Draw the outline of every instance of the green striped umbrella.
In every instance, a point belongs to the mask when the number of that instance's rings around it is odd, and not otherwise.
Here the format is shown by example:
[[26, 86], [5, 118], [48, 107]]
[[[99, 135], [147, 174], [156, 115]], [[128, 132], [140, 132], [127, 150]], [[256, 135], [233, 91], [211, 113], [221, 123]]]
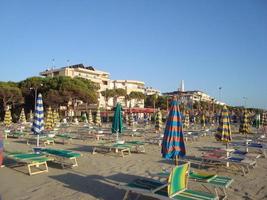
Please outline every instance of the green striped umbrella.
[[88, 117], [88, 122], [89, 124], [93, 124], [93, 121], [92, 114], [91, 110], [89, 110]]
[[255, 121], [256, 119], [256, 128], [259, 129], [261, 125], [261, 118], [260, 114], [257, 114], [256, 117]]
[[4, 124], [6, 127], [10, 127], [12, 120], [11, 112], [8, 108], [5, 113], [4, 120]]
[[239, 130], [239, 132], [243, 134], [247, 134], [250, 133], [249, 123], [248, 118], [248, 114], [247, 110], [244, 110], [243, 116], [241, 122]]
[[95, 123], [97, 126], [101, 126], [101, 119], [100, 110], [98, 107], [95, 119]]
[[52, 129], [54, 124], [53, 123], [53, 115], [51, 107], [49, 107], [46, 114], [45, 129]]
[[160, 110], [158, 110], [156, 116], [156, 120], [155, 127], [156, 131], [160, 131], [162, 128], [162, 115]]
[[228, 143], [229, 142], [232, 140], [231, 133], [231, 127], [228, 112], [228, 110], [226, 106], [224, 106], [222, 110], [219, 123], [219, 128], [218, 126], [217, 133], [215, 135], [216, 140]]
[[19, 119], [19, 122], [23, 124], [26, 123], [26, 119], [25, 115], [24, 108], [22, 108]]
[[118, 137], [119, 133], [122, 133], [123, 127], [123, 122], [122, 109], [120, 104], [118, 103], [117, 102], [115, 109], [113, 118], [112, 127], [111, 129], [112, 133], [116, 133], [116, 139], [118, 142]]

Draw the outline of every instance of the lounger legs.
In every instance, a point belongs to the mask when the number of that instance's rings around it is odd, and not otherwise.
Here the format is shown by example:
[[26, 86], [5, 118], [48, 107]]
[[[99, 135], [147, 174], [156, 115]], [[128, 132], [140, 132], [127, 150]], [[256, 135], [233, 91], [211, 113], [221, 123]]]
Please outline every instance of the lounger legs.
[[[29, 175], [40, 174], [38, 173], [48, 172], [48, 169], [47, 162], [40, 162], [42, 163], [37, 163], [29, 164], [27, 165], [28, 169]], [[31, 167], [36, 167], [34, 168], [40, 169], [38, 171], [34, 172], [33, 173]], [[44, 165], [44, 169], [41, 169], [40, 166], [41, 166]]]

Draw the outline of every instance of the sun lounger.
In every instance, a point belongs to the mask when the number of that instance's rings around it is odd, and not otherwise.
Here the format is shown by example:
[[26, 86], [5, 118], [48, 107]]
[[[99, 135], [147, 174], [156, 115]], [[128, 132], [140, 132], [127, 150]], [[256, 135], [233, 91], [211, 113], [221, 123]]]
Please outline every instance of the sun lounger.
[[187, 188], [188, 184], [188, 178], [190, 166], [191, 164], [187, 163], [179, 166], [176, 166], [172, 169], [167, 182], [163, 182], [152, 179], [137, 179], [132, 182], [125, 185], [119, 185], [118, 188], [126, 190], [125, 196], [124, 196], [123, 200], [126, 200], [130, 192], [136, 193], [140, 195], [148, 196], [159, 199], [165, 200], [169, 199], [190, 200], [216, 200], [219, 198], [215, 195], [210, 193], [192, 190]]
[[233, 167], [229, 167], [228, 165], [230, 164], [237, 167], [237, 168], [241, 170], [244, 176], [248, 173], [249, 173], [249, 169], [252, 167], [253, 169], [256, 165], [256, 160], [254, 160], [250, 158], [244, 157], [226, 156], [226, 154], [219, 151], [215, 151], [213, 152], [209, 152], [203, 153], [202, 158], [202, 165], [208, 165], [213, 166], [220, 165], [220, 166], [223, 164], [227, 166], [227, 169], [233, 169]]
[[62, 168], [63, 168], [66, 166], [70, 167], [74, 167], [78, 166], [77, 159], [77, 158], [81, 156], [81, 155], [82, 154], [78, 153], [68, 150], [56, 149], [48, 148], [41, 148], [40, 151], [43, 154], [48, 155], [48, 156], [53, 158], [53, 162], [57, 162], [57, 163], [61, 164]]
[[70, 144], [71, 143], [73, 138], [70, 134], [66, 133], [62, 133], [64, 134], [57, 134], [56, 136], [56, 140], [60, 140], [60, 142], [62, 142], [64, 144]]
[[247, 151], [250, 149], [252, 149], [260, 151], [261, 153], [264, 157], [265, 159], [267, 156], [266, 152], [267, 148], [267, 145], [262, 143], [256, 143], [248, 142], [250, 143], [242, 142], [232, 142], [229, 144], [235, 148], [246, 148], [246, 152]]
[[[39, 144], [44, 146], [52, 144], [53, 145], [55, 144], [54, 140], [55, 139], [47, 136], [40, 136], [39, 139]], [[26, 140], [27, 145], [34, 144], [36, 144], [37, 139], [36, 136], [30, 136], [25, 138]]]
[[[227, 193], [226, 189], [232, 184], [233, 180], [232, 178], [224, 176], [219, 176], [216, 174], [204, 172], [200, 172], [190, 171], [189, 174], [189, 181], [195, 181], [201, 184], [206, 189], [209, 191], [210, 191], [208, 187], [212, 187], [214, 188], [214, 192], [216, 196], [220, 197], [220, 199], [226, 199], [227, 197]], [[167, 171], [165, 171], [154, 175], [157, 176], [160, 178], [166, 178], [169, 176], [169, 172]], [[220, 196], [219, 192], [219, 190], [221, 194], [222, 193]]]
[[109, 152], [114, 151], [116, 153], [120, 153], [121, 156], [124, 157], [128, 155], [131, 155], [131, 146], [126, 144], [122, 144], [108, 143], [100, 143], [96, 146], [93, 146], [92, 154], [96, 154], [97, 151], [101, 151], [106, 150]]
[[26, 165], [28, 170], [29, 175], [40, 174], [38, 173], [48, 172], [47, 161], [53, 160], [51, 158], [45, 157], [45, 156], [41, 154], [27, 153], [5, 153], [5, 157], [6, 157], [15, 161], [16, 161], [16, 165], [15, 166], [13, 165], [12, 167], [17, 167], [22, 165]]

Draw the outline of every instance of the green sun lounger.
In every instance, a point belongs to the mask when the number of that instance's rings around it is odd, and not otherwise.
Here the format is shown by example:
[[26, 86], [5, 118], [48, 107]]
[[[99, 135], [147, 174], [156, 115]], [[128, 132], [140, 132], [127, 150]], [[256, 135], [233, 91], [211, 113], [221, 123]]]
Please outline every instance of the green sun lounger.
[[54, 158], [54, 162], [58, 162], [62, 167], [63, 169], [66, 166], [74, 167], [78, 166], [77, 159], [77, 158], [81, 156], [81, 155], [82, 154], [78, 153], [68, 150], [57, 149], [47, 148], [42, 148], [41, 151], [42, 153]]
[[118, 187], [127, 191], [123, 199], [126, 200], [130, 192], [136, 193], [140, 195], [149, 196], [159, 199], [165, 200], [169, 199], [184, 200], [215, 200], [220, 199], [216, 195], [204, 192], [192, 190], [187, 188], [190, 163], [187, 163], [182, 165], [174, 167], [171, 172], [168, 178], [168, 182], [162, 182], [152, 179], [138, 179], [126, 185], [119, 185]]
[[[40, 174], [38, 173], [48, 172], [47, 160], [48, 161], [52, 160], [52, 159], [47, 157], [42, 154], [28, 153], [22, 153], [16, 152], [12, 153], [8, 152], [5, 152], [5, 156], [10, 159], [14, 160], [18, 164], [26, 165], [27, 166], [29, 175]], [[15, 165], [17, 166], [13, 166], [13, 167], [22, 166], [20, 165]]]

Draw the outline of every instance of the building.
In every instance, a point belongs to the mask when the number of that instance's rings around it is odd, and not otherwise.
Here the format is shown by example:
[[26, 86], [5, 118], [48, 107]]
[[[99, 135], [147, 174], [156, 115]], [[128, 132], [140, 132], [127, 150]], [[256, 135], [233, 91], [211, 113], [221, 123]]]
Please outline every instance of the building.
[[160, 96], [161, 94], [162, 93], [158, 90], [151, 87], [145, 87], [145, 95], [156, 95]]
[[221, 105], [225, 105], [225, 103], [219, 101], [205, 93], [201, 91], [195, 90], [193, 91], [187, 91], [181, 92], [183, 91], [178, 91], [163, 93], [163, 95], [168, 96], [178, 96], [181, 101], [185, 103], [191, 103], [203, 101], [204, 102], [213, 103], [211, 102]]
[[159, 91], [152, 88], [145, 88], [145, 83], [141, 81], [131, 80], [111, 80], [108, 72], [97, 70], [91, 66], [86, 67], [82, 64], [76, 64], [78, 65], [73, 65], [56, 69], [49, 69], [44, 71], [39, 74], [42, 76], [48, 77], [61, 76], [67, 76], [72, 78], [77, 77], [88, 79], [94, 83], [99, 84], [100, 89], [99, 90], [99, 106], [106, 109], [110, 109], [115, 106], [116, 103], [119, 102], [121, 103], [123, 107], [135, 107], [144, 108], [144, 100], [139, 100], [135, 99], [129, 100], [125, 100], [125, 97], [112, 98], [108, 99], [107, 106], [106, 104], [105, 97], [100, 93], [108, 89], [115, 89], [120, 88], [125, 89], [126, 93], [129, 95], [132, 91], [136, 92], [140, 92], [144, 94], [149, 94], [160, 93]]

